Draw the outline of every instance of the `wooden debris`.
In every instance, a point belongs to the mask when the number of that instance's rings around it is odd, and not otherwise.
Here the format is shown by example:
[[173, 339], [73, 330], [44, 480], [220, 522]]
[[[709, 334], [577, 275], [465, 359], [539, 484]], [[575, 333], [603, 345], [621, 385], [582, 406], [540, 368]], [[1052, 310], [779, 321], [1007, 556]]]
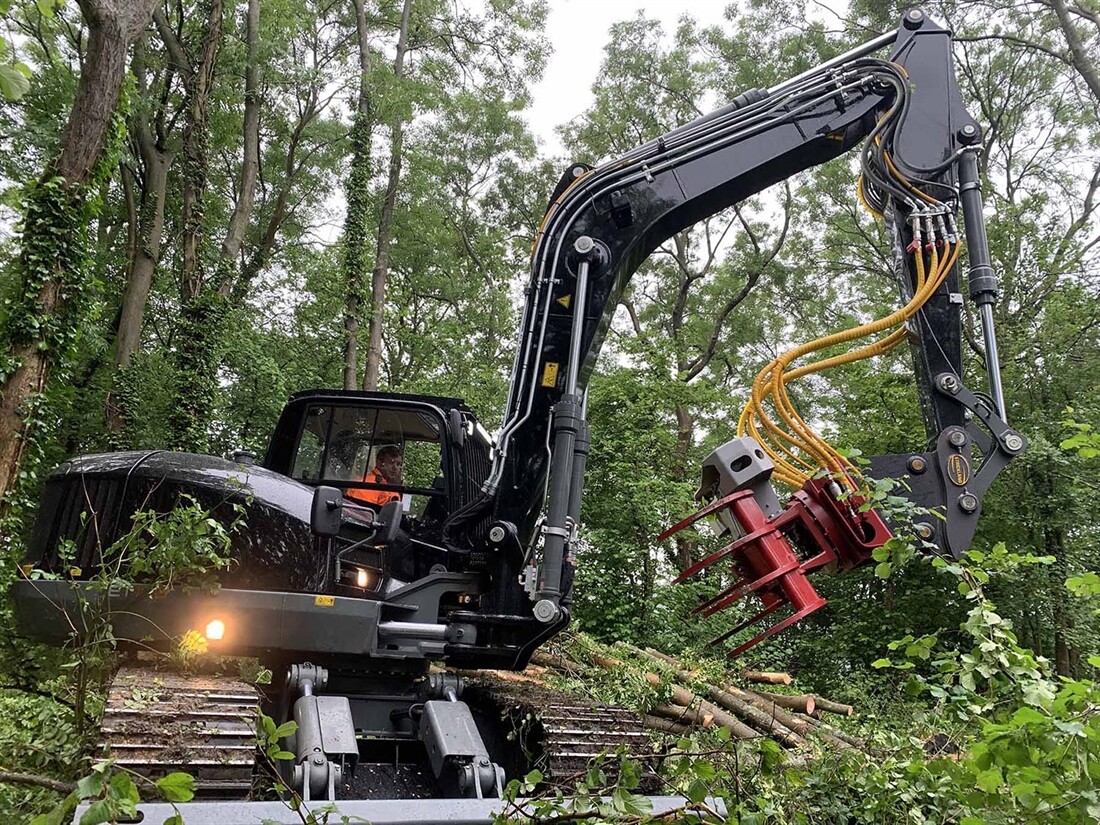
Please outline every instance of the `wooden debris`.
[[793, 695], [776, 694], [760, 690], [752, 689], [752, 693], [764, 700], [784, 708], [808, 715], [812, 715], [815, 711], [816, 703], [815, 697], [811, 694]]
[[818, 696], [814, 696], [815, 700], [816, 710], [829, 712], [850, 717], [855, 713], [854, 707], [850, 705], [831, 701]]
[[748, 681], [756, 683], [779, 685], [790, 685], [792, 680], [791, 676], [784, 672], [766, 672], [746, 670], [741, 673], [742, 677]]
[[[865, 749], [867, 744], [817, 719], [821, 710], [848, 715], [854, 714], [854, 708], [809, 694], [786, 695], [755, 688], [745, 690], [733, 684], [715, 685], [702, 681], [699, 671], [689, 671], [675, 658], [651, 648], [643, 650], [623, 642], [615, 645], [640, 660], [650, 660], [662, 674], [671, 668], [673, 677], [638, 668], [634, 664], [600, 653], [588, 654], [592, 664], [615, 672], [632, 670], [651, 685], [667, 690], [668, 702], [656, 705], [642, 719], [648, 729], [676, 735], [688, 734], [695, 727], [724, 726], [735, 740], [745, 740], [767, 736], [790, 748], [800, 748], [810, 736], [834, 750]], [[536, 681], [549, 669], [576, 675], [586, 667], [560, 654], [549, 654], [539, 651], [531, 657], [539, 667], [522, 678]], [[770, 685], [789, 685], [792, 679], [788, 673], [746, 671], [742, 675], [746, 680]], [[804, 763], [804, 757], [794, 756], [795, 762]]]

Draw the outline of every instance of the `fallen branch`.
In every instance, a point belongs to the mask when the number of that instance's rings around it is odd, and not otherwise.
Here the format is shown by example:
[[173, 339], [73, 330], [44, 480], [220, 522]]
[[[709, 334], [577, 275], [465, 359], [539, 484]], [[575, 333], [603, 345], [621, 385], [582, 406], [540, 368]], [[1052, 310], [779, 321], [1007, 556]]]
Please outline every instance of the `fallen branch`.
[[76, 788], [76, 784], [41, 776], [10, 772], [0, 772], [0, 783], [5, 784], [28, 785], [42, 787], [64, 794], [72, 793]]

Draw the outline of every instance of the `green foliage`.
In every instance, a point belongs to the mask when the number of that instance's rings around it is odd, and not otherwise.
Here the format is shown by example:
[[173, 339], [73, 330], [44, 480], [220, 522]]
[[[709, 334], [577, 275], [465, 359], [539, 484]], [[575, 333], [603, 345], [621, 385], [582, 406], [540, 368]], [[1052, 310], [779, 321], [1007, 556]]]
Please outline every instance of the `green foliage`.
[[232, 533], [244, 528], [244, 510], [239, 504], [232, 507], [237, 517], [227, 525], [217, 518], [190, 496], [183, 495], [172, 510], [166, 513], [140, 511], [134, 515], [130, 531], [104, 550], [101, 557], [102, 569], [98, 584], [107, 589], [131, 589], [136, 585], [143, 585], [153, 596], [171, 591], [209, 590], [216, 587], [216, 574], [232, 565], [230, 550]]

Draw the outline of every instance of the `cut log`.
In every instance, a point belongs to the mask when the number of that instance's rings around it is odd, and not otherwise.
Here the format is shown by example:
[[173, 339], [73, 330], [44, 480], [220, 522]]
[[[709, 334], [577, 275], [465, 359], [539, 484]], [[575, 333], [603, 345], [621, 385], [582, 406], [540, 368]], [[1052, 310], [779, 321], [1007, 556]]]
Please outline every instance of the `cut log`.
[[696, 695], [689, 690], [679, 685], [673, 684], [671, 687], [671, 700], [674, 704], [685, 707], [689, 707], [696, 701]]
[[659, 716], [645, 715], [643, 718], [643, 726], [648, 729], [676, 735], [684, 735], [690, 733], [690, 728], [688, 725], [676, 722]]
[[768, 692], [754, 689], [750, 691], [762, 699], [784, 708], [808, 715], [813, 713], [815, 709], [815, 698], [812, 694], [794, 695], [775, 694]]
[[827, 737], [834, 738], [843, 742], [851, 747], [863, 750], [867, 749], [867, 742], [859, 738], [846, 733], [822, 721], [814, 719], [809, 719], [811, 726], [819, 733]]
[[807, 721], [811, 728], [812, 735], [817, 737], [835, 749], [842, 751], [849, 750], [855, 746], [848, 742], [836, 735], [836, 731], [832, 729], [828, 729], [828, 726], [807, 717]]
[[810, 727], [805, 721], [805, 717], [797, 716], [766, 698], [759, 696], [755, 693], [744, 691], [734, 686], [727, 686], [723, 689], [734, 697], [758, 708], [785, 727], [802, 736], [807, 735], [810, 731]]
[[581, 672], [582, 668], [580, 664], [562, 655], [554, 654], [541, 650], [536, 650], [531, 657], [531, 661], [538, 665], [550, 668], [567, 673], [574, 674]]
[[853, 706], [846, 704], [834, 702], [815, 695], [815, 704], [817, 710], [826, 711], [840, 715], [849, 716], [854, 715], [855, 711]]
[[661, 704], [652, 708], [651, 713], [660, 716], [685, 724], [692, 724], [704, 727], [711, 727], [714, 723], [714, 715], [695, 708], [676, 705]]
[[747, 670], [742, 672], [742, 677], [751, 682], [766, 684], [781, 685], [789, 685], [792, 680], [791, 676], [784, 672], [764, 672]]
[[675, 669], [679, 670], [683, 669], [681, 663], [673, 657], [651, 648], [647, 648], [643, 651], [633, 648], [637, 652], [647, 654], [654, 658], [659, 659]]
[[[704, 686], [710, 699], [750, 724], [759, 731], [772, 736], [782, 743], [795, 748], [805, 742], [802, 736], [775, 720], [772, 716], [762, 709], [745, 700], [733, 695], [728, 691], [709, 684]], [[681, 669], [677, 671], [677, 677], [688, 682], [694, 681], [692, 674]], [[641, 651], [655, 661], [658, 658], [648, 651]]]
[[733, 695], [728, 691], [712, 686], [708, 686], [708, 695], [711, 700], [734, 713], [760, 731], [791, 747], [797, 747], [804, 744], [804, 738], [786, 726], [762, 709], [747, 701]]
[[712, 715], [716, 723], [730, 730], [732, 736], [736, 739], [751, 739], [762, 738], [764, 734], [745, 724], [729, 712], [705, 700], [700, 700], [699, 705], [700, 710]]

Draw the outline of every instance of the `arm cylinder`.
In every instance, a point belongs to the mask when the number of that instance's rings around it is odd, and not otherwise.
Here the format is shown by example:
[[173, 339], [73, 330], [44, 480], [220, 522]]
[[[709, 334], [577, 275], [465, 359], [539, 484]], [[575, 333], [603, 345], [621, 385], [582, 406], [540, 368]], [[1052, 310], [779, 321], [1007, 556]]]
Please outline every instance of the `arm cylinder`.
[[993, 307], [998, 297], [999, 285], [997, 277], [992, 267], [986, 234], [977, 160], [977, 148], [964, 151], [959, 161], [960, 199], [962, 205], [969, 262], [968, 282], [970, 298], [979, 308], [981, 320], [990, 393], [999, 416], [1004, 420], [1006, 415], [997, 344], [993, 316]]

